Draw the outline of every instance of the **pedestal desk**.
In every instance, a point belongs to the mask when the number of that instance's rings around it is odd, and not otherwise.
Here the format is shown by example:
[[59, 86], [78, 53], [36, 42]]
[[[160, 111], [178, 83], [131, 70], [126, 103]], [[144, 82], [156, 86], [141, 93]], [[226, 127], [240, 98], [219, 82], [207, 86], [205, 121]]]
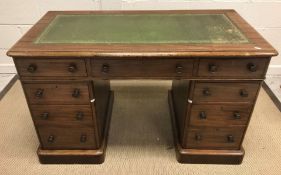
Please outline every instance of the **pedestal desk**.
[[37, 152], [41, 163], [100, 163], [104, 161], [114, 93], [110, 89], [110, 79], [165, 79], [173, 81], [168, 100], [170, 108], [174, 137], [176, 154], [179, 162], [188, 163], [240, 164], [244, 155], [242, 144], [260, 88], [266, 73], [271, 57], [278, 55], [275, 49], [267, 42], [246, 22], [233, 10], [194, 10], [190, 11], [51, 11], [45, 15], [6, 53], [13, 58], [17, 69], [40, 143]]

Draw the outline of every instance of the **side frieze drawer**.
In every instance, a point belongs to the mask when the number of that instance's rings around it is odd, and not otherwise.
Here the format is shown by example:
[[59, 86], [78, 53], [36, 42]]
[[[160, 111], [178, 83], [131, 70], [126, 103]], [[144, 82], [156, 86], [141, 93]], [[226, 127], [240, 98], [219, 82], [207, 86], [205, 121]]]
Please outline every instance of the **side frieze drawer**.
[[84, 59], [67, 59], [59, 58], [61, 59], [51, 58], [47, 59], [43, 58], [31, 58], [27, 59], [17, 58], [16, 57], [15, 62], [19, 75], [22, 76], [34, 77], [38, 76], [49, 77], [69, 77], [67, 76], [75, 77], [79, 77], [87, 76], [86, 65]]

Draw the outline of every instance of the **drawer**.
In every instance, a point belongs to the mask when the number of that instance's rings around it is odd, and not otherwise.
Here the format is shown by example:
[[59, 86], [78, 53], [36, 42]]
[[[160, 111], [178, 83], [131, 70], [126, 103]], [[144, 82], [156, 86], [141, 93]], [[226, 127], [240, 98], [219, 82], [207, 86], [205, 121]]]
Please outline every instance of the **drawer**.
[[245, 102], [252, 103], [254, 102], [260, 87], [260, 82], [255, 81], [253, 82], [221, 82], [198, 82], [195, 84], [193, 100], [194, 103], [215, 102]]
[[191, 111], [190, 114], [190, 123], [188, 123], [192, 126], [216, 126], [221, 127], [233, 125], [246, 125], [250, 117], [250, 116], [252, 109], [252, 105], [192, 105]]
[[27, 98], [30, 104], [89, 104], [90, 100], [89, 99], [89, 95], [88, 84], [86, 83], [71, 83], [73, 84], [67, 83], [30, 83], [26, 84], [26, 82], [23, 86]]
[[205, 77], [232, 77], [253, 78], [264, 78], [267, 67], [270, 60], [269, 58], [238, 58], [234, 59], [228, 58], [220, 58], [222, 59], [214, 58], [201, 58], [200, 61], [198, 71], [198, 76]]
[[193, 68], [193, 59], [144, 59], [142, 63], [142, 77], [166, 77], [170, 78], [177, 77], [190, 77], [192, 76]]
[[188, 134], [186, 142], [186, 148], [197, 149], [239, 149], [242, 141], [243, 134], [245, 130], [245, 126], [237, 127], [239, 126], [235, 127], [190, 127], [188, 131]]
[[15, 62], [18, 72], [20, 76], [44, 76], [48, 77], [69, 76], [87, 76], [87, 73], [84, 59], [58, 59], [54, 58], [44, 59], [38, 58], [30, 59], [26, 59], [16, 58]]
[[98, 147], [95, 140], [96, 138], [93, 128], [88, 127], [86, 128], [72, 127], [64, 126], [64, 125], [60, 127], [56, 127], [42, 126], [37, 128], [40, 137], [41, 143], [41, 147], [44, 149], [97, 149]]
[[95, 77], [101, 77], [105, 78], [110, 77], [136, 77], [140, 75], [141, 70], [140, 65], [141, 67], [141, 60], [139, 59], [92, 59], [91, 64], [92, 71], [92, 75]]
[[181, 77], [191, 77], [193, 69], [193, 59], [179, 59], [173, 58], [175, 59], [92, 59], [92, 72], [93, 76], [98, 77], [130, 77], [151, 78], [153, 77], [158, 78], [163, 78], [168, 77], [166, 78]]
[[81, 126], [87, 126], [92, 127], [93, 125], [93, 115], [92, 111], [91, 106], [87, 105], [30, 105], [30, 110], [35, 123], [37, 126], [44, 125], [54, 126], [59, 125], [62, 123], [65, 125], [74, 126], [72, 125]]

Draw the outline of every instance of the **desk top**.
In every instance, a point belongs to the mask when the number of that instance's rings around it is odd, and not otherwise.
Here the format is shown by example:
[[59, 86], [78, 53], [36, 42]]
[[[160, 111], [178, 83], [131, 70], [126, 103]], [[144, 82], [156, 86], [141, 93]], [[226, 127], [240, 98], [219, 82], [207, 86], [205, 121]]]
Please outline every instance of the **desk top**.
[[9, 56], [254, 56], [272, 56], [278, 53], [248, 24], [233, 10], [196, 10], [194, 11], [71, 11], [49, 12], [36, 24], [30, 30], [8, 53]]

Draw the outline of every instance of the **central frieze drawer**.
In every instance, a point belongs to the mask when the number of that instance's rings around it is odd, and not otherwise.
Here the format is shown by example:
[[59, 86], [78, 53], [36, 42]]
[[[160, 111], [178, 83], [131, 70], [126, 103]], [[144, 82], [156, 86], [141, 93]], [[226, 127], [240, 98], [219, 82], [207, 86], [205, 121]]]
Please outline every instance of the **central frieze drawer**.
[[124, 77], [139, 76], [141, 71], [141, 67], [140, 69], [141, 64], [141, 60], [139, 59], [92, 59], [91, 63], [92, 75], [95, 77], [101, 77], [105, 78], [110, 77]]
[[94, 77], [101, 77], [105, 78], [116, 77], [130, 77], [151, 78], [156, 77], [163, 78], [168, 77], [166, 78], [181, 77], [191, 77], [193, 70], [193, 59], [162, 59], [131, 59], [92, 59], [92, 73]]
[[29, 83], [27, 84], [23, 84], [25, 91], [26, 96], [30, 104], [89, 104], [90, 100], [89, 99], [89, 94], [88, 83], [47, 83]]
[[195, 85], [194, 91], [193, 100], [194, 103], [215, 102], [243, 102], [252, 103], [254, 102], [260, 86], [260, 82], [256, 81], [252, 81], [254, 82], [197, 82]]
[[37, 128], [40, 137], [41, 143], [41, 147], [44, 149], [97, 149], [98, 147], [95, 140], [96, 137], [93, 128], [89, 127], [74, 127], [64, 126], [65, 125], [58, 127], [42, 126]]
[[267, 67], [270, 60], [271, 59], [265, 58], [241, 58], [237, 59], [237, 58], [233, 59], [229, 58], [201, 58], [200, 61], [198, 71], [198, 76], [207, 77], [228, 77], [255, 78], [264, 78]]
[[235, 127], [190, 127], [188, 131], [188, 134], [186, 142], [185, 141], [186, 148], [199, 149], [239, 149], [242, 141], [243, 134], [245, 130], [245, 126], [237, 126]]
[[30, 76], [34, 77], [37, 76], [52, 77], [75, 76], [73, 77], [83, 76], [87, 76], [87, 73], [84, 59], [65, 59], [59, 58], [61, 59], [51, 58], [47, 59], [43, 58], [23, 59], [18, 58], [20, 59], [15, 59], [15, 63], [17, 66], [18, 73], [22, 76]]

